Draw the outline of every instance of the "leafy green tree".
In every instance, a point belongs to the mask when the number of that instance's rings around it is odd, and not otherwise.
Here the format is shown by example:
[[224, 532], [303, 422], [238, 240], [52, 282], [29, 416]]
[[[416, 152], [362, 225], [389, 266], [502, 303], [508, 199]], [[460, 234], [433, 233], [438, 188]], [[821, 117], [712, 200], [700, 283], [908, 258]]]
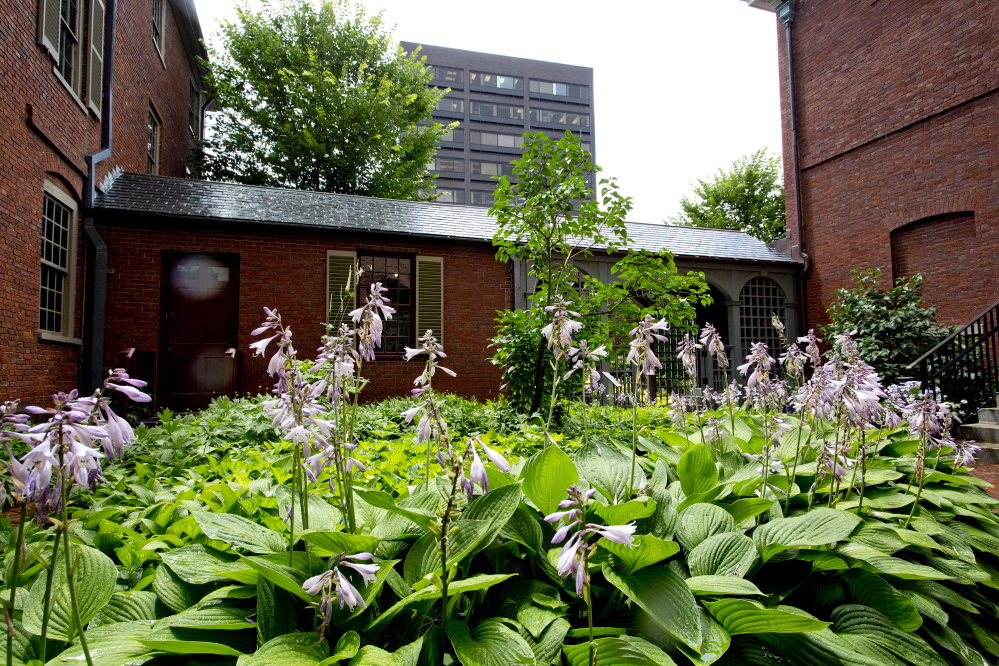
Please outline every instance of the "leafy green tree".
[[609, 254], [627, 250], [631, 244], [624, 220], [632, 206], [631, 198], [620, 195], [615, 179], [600, 179], [595, 193], [589, 184], [602, 169], [593, 163], [577, 138], [567, 131], [564, 138], [554, 140], [541, 133], [527, 134], [522, 157], [513, 162], [513, 179], [504, 177], [497, 188], [490, 214], [497, 218], [498, 228], [493, 239], [499, 261], [516, 259], [528, 262], [538, 285], [528, 312], [501, 312], [494, 362], [504, 366], [508, 393], [515, 403], [535, 413], [550, 390], [552, 368], [541, 330], [547, 322], [545, 309], [558, 294], [573, 302], [572, 309], [580, 312], [586, 326], [583, 337], [595, 345], [619, 343], [646, 311], [669, 318], [679, 325], [693, 319], [693, 299], [707, 300], [707, 285], [699, 272], [678, 277], [672, 255], [632, 251], [613, 266], [618, 282], [606, 285], [579, 272], [573, 262], [580, 257], [592, 256], [597, 248]]
[[191, 158], [201, 177], [214, 180], [391, 198], [427, 200], [431, 198], [427, 166], [446, 127], [431, 121], [431, 112], [444, 92], [427, 86], [430, 75], [418, 53], [405, 54], [384, 29], [381, 13], [369, 18], [361, 6], [350, 6], [346, 0], [283, 0], [276, 5], [265, 1], [258, 12], [239, 5], [236, 21], [223, 23], [219, 48], [212, 48], [207, 77], [218, 109], [210, 137]]
[[722, 169], [707, 179], [699, 179], [694, 190], [696, 198], [682, 197], [681, 202], [682, 212], [677, 216], [668, 221], [675, 225], [723, 229], [741, 230], [765, 242], [777, 240], [785, 236], [786, 230], [785, 206], [780, 157], [769, 155], [765, 148], [750, 155], [741, 157], [733, 162], [731, 169], [727, 172]]
[[836, 299], [828, 311], [831, 323], [821, 328], [829, 343], [834, 335], [850, 333], [857, 344], [862, 358], [873, 366], [887, 386], [909, 373], [905, 368], [949, 333], [949, 329], [935, 325], [935, 309], [924, 305], [922, 291], [923, 274], [896, 280], [895, 285], [888, 289], [882, 288], [882, 272], [876, 269], [856, 269], [852, 272], [856, 288], [836, 290]]

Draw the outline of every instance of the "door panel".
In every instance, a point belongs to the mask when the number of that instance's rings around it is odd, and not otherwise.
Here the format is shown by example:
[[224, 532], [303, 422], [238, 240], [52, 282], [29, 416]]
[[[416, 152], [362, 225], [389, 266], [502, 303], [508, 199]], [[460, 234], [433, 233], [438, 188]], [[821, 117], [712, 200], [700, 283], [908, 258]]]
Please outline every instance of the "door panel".
[[233, 396], [239, 391], [237, 361], [226, 354], [226, 350], [237, 347], [239, 255], [164, 253], [164, 315], [163, 356], [168, 384], [165, 388], [165, 403], [176, 412], [206, 408], [211, 400], [224, 395]]

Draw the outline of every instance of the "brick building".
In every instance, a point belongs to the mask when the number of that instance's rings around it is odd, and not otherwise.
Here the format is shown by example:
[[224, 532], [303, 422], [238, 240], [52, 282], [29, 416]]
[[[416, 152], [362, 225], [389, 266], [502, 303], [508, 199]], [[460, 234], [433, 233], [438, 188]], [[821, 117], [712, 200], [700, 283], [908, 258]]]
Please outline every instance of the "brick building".
[[888, 279], [925, 272], [925, 299], [937, 309], [940, 323], [964, 324], [999, 299], [999, 42], [999, 4], [992, 0], [868, 0], [800, 0], [788, 4], [777, 0], [747, 0], [750, 5], [777, 13], [788, 218], [793, 245], [802, 244], [810, 262], [805, 274], [809, 325], [824, 323], [835, 289], [851, 286], [850, 269], [879, 267]]
[[183, 177], [193, 137], [200, 131], [201, 87], [196, 57], [205, 56], [193, 0], [42, 0], [35, 2], [0, 0], [0, 73], [5, 94], [0, 99], [0, 215], [6, 232], [0, 250], [0, 297], [6, 308], [0, 327], [0, 397], [45, 400], [48, 394], [80, 385], [81, 369], [90, 370], [84, 340], [92, 341], [94, 290], [98, 287], [103, 243], [87, 215], [91, 189], [115, 169]]

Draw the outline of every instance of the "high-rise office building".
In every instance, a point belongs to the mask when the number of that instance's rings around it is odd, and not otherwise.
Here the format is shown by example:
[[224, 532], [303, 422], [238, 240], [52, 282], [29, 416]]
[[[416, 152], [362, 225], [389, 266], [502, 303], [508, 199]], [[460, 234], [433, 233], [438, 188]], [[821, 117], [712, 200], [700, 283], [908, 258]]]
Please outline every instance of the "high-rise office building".
[[[435, 185], [439, 202], [491, 206], [497, 181], [492, 176], [511, 175], [510, 161], [521, 155], [524, 131], [542, 132], [556, 139], [568, 130], [579, 136], [585, 148], [595, 156], [593, 101], [593, 68], [426, 45], [420, 50], [432, 72], [431, 86], [451, 89], [433, 112], [436, 121], [446, 124], [458, 120], [460, 125], [444, 137], [431, 168], [436, 177]], [[420, 45], [412, 42], [402, 42], [403, 49], [411, 52]]]

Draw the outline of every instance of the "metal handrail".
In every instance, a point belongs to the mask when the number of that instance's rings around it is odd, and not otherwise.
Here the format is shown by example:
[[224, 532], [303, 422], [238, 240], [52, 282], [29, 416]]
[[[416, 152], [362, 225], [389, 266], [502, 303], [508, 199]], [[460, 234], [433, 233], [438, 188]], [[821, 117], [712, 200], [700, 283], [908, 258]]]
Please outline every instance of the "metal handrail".
[[994, 310], [999, 309], [999, 301], [996, 301], [993, 305], [987, 308], [970, 322], [953, 333], [906, 367], [907, 370], [911, 370], [933, 355], [939, 350], [952, 341], [961, 334], [984, 318]]

